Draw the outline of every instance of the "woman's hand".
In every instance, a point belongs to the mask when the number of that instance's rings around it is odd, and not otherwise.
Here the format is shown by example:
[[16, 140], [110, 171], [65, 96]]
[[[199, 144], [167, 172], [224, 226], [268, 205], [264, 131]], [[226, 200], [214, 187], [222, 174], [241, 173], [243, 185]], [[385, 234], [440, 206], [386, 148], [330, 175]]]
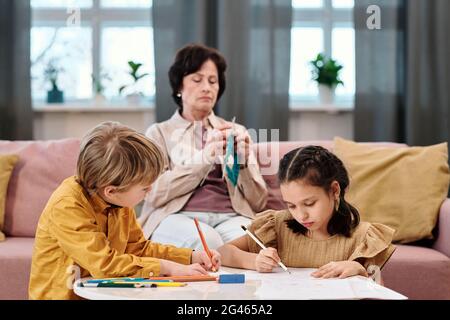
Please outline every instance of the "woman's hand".
[[341, 279], [346, 278], [351, 276], [360, 275], [367, 277], [368, 275], [366, 269], [359, 263], [355, 261], [341, 261], [337, 262], [331, 262], [321, 267], [310, 275], [314, 277], [319, 278], [332, 278], [337, 277]]
[[[233, 134], [232, 130], [230, 130], [232, 127], [230, 123], [227, 123], [223, 125], [216, 127], [208, 136], [205, 147], [206, 156], [209, 163], [213, 162], [217, 163], [217, 157], [225, 155], [226, 151], [227, 144], [227, 140], [230, 134]], [[242, 165], [247, 166], [249, 158], [251, 145], [250, 144], [250, 137], [247, 131], [242, 132], [237, 132], [234, 138], [234, 150], [236, 150], [238, 157], [238, 163]]]
[[207, 271], [198, 263], [194, 263], [189, 265], [185, 265], [171, 261], [162, 259], [160, 261], [160, 276], [175, 276], [198, 275], [208, 275]]
[[240, 132], [235, 138], [235, 150], [237, 150], [238, 158], [238, 163], [241, 165], [247, 166], [249, 158], [250, 152], [250, 138], [247, 132]]
[[221, 256], [219, 252], [215, 250], [210, 250], [210, 251], [212, 255], [212, 259], [210, 259], [208, 255], [205, 251], [201, 250], [203, 251], [193, 251], [192, 256], [192, 263], [197, 263], [199, 264], [206, 270], [215, 272], [219, 270], [221, 263]]
[[213, 129], [208, 135], [205, 146], [203, 150], [205, 159], [204, 160], [208, 163], [212, 164], [213, 163], [218, 163], [217, 158], [225, 154], [226, 146], [226, 140], [223, 134], [220, 130]]
[[275, 248], [266, 248], [268, 249], [261, 250], [257, 256], [255, 262], [255, 267], [256, 271], [264, 273], [272, 272], [272, 270], [278, 266], [278, 262], [280, 261], [280, 258]]

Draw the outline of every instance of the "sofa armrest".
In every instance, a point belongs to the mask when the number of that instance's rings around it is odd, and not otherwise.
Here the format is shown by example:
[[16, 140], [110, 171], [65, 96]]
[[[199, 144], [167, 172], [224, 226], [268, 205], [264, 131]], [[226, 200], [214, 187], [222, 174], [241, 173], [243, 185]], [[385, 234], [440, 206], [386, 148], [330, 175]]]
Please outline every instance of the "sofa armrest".
[[438, 221], [438, 235], [436, 240], [433, 245], [433, 248], [446, 255], [450, 258], [450, 200], [448, 197], [441, 206]]

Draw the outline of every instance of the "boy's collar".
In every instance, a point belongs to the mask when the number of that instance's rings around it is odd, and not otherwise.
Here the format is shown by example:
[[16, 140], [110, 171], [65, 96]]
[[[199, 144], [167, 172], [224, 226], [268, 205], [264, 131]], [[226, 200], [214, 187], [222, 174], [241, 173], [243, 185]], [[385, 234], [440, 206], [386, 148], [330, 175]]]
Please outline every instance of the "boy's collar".
[[118, 209], [123, 208], [123, 207], [110, 203], [106, 201], [96, 193], [95, 193], [91, 195], [91, 200], [94, 206], [95, 211], [97, 212], [106, 213], [106, 209], [110, 208], [115, 209], [120, 208]]

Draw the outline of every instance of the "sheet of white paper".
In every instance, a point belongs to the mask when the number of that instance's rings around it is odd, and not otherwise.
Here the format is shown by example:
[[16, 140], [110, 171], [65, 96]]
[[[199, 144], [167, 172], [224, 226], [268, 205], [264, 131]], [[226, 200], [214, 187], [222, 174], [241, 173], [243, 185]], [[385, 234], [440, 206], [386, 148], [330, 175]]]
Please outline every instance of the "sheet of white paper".
[[407, 297], [396, 292], [390, 289], [385, 287], [378, 284], [373, 281], [363, 277], [352, 277], [348, 279], [348, 280], [352, 288], [355, 293], [357, 299], [379, 299], [400, 300], [407, 299]]
[[[290, 274], [279, 268], [272, 273], [259, 273], [255, 271], [247, 270], [241, 270], [237, 273], [244, 273], [246, 277], [246, 281], [251, 280], [259, 280], [261, 283], [256, 293], [260, 299], [296, 299], [300, 300], [319, 299], [406, 299], [408, 298], [380, 285], [367, 278], [361, 277], [352, 277], [344, 279], [318, 279], [311, 276], [311, 273], [316, 269], [298, 268], [289, 268]], [[228, 270], [221, 270], [220, 274], [229, 273]]]

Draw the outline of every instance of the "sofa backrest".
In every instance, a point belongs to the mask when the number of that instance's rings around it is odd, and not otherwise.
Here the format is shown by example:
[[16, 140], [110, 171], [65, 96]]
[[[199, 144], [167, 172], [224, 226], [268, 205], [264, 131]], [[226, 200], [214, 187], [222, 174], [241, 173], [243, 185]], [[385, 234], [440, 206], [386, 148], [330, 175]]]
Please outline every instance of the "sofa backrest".
[[[309, 145], [319, 145], [333, 152], [334, 144], [333, 140], [318, 140], [316, 141], [288, 141], [276, 143], [257, 143], [253, 146], [260, 168], [262, 175], [267, 185], [269, 193], [266, 209], [281, 210], [286, 208], [283, 202], [277, 177], [277, 173], [280, 159], [287, 153], [297, 148]], [[382, 147], [405, 147], [408, 145], [404, 144], [387, 142], [377, 142], [373, 143], [369, 142], [363, 144]]]
[[[8, 188], [5, 216], [4, 233], [9, 236], [34, 237], [37, 224], [40, 216], [49, 198], [53, 192], [65, 178], [75, 174], [80, 141], [76, 139], [66, 139], [62, 140], [36, 141], [0, 141], [0, 154], [19, 154], [19, 161], [12, 174]], [[330, 141], [299, 141], [272, 143], [256, 143], [254, 147], [263, 177], [269, 188], [269, 198], [266, 208], [278, 210], [285, 208], [281, 198], [277, 177], [278, 164], [283, 155], [296, 148], [308, 145], [320, 145], [332, 151], [334, 143]], [[406, 145], [393, 143], [369, 143], [373, 145], [398, 147]]]
[[258, 162], [260, 166], [260, 170], [268, 188], [268, 200], [266, 205], [266, 209], [281, 210], [286, 208], [281, 196], [281, 194], [277, 177], [277, 173], [280, 159], [287, 153], [297, 148], [309, 145], [319, 145], [330, 150], [333, 150], [333, 141], [329, 140], [324, 140], [322, 141], [287, 141], [276, 143], [258, 143], [254, 144], [254, 151], [257, 157]]
[[76, 164], [79, 148], [79, 139], [64, 139], [66, 140], [42, 141], [0, 141], [0, 154], [15, 154], [19, 155], [19, 161], [14, 169], [8, 186], [4, 227], [4, 231], [7, 236], [34, 237], [37, 224], [40, 216], [49, 198], [53, 192], [64, 179], [74, 174], [76, 169]]

